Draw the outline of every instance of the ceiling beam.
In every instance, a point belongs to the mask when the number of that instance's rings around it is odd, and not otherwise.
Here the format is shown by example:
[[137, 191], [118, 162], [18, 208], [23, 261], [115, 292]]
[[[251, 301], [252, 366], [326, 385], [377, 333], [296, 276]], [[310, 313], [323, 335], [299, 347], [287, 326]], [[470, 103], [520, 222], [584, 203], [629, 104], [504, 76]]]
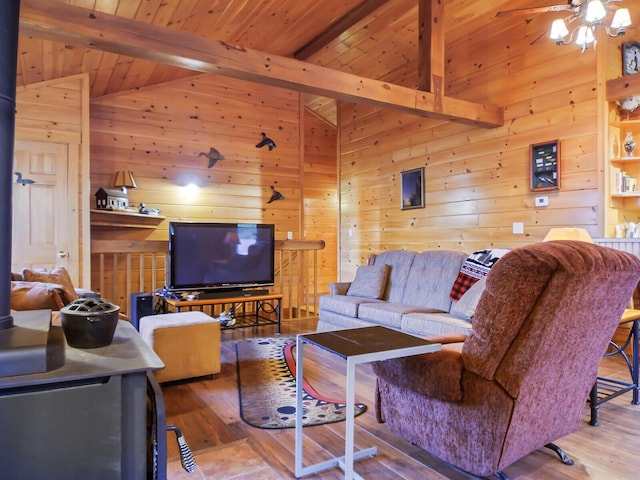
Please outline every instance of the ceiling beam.
[[606, 100], [610, 102], [619, 100], [623, 98], [636, 95], [640, 95], [640, 74], [636, 74], [632, 75], [627, 75], [606, 81]]
[[419, 14], [418, 23], [419, 27], [418, 48], [418, 79], [417, 86], [418, 90], [427, 91], [441, 96], [443, 92], [445, 60], [444, 4], [442, 0], [419, 0]]
[[437, 102], [434, 94], [341, 72], [293, 59], [170, 30], [149, 24], [48, 0], [23, 0], [20, 18], [20, 34], [157, 62], [182, 68], [322, 95], [345, 101], [401, 111], [410, 114], [484, 127], [503, 126], [503, 110], [497, 107], [444, 97]]
[[381, 6], [390, 0], [364, 0], [362, 3], [347, 13], [335, 22], [300, 49], [294, 53], [294, 58], [301, 60], [305, 60], [315, 53], [323, 48], [333, 40], [348, 30], [357, 23], [372, 13]]

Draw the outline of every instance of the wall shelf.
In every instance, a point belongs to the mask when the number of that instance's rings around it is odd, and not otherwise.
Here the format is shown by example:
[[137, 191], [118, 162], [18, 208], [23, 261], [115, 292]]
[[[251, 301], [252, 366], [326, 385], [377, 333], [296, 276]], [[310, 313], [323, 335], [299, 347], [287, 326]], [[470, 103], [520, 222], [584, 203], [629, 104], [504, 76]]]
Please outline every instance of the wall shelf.
[[156, 215], [151, 215], [125, 211], [90, 209], [91, 221], [91, 226], [96, 227], [121, 228], [131, 228], [154, 229], [167, 217]]
[[611, 195], [611, 197], [616, 198], [625, 198], [636, 197], [634, 198], [640, 197], [640, 192], [630, 192], [626, 193], [615, 193]]

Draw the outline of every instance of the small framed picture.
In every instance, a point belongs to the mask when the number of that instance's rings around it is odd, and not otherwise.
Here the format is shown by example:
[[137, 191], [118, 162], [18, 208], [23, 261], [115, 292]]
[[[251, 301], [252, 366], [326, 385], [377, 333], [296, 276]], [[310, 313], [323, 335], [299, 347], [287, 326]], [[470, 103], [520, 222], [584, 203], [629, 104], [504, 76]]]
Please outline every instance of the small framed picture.
[[640, 70], [640, 42], [635, 41], [622, 44], [622, 51], [623, 75], [637, 74]]
[[401, 172], [401, 209], [404, 210], [419, 208], [424, 208], [424, 167], [418, 168]]

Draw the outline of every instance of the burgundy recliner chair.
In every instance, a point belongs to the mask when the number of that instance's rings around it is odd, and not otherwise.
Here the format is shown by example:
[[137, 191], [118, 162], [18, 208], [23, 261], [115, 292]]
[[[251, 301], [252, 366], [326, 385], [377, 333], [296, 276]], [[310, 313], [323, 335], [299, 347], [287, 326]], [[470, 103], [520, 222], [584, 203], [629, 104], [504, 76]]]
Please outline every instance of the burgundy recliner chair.
[[544, 446], [554, 449], [566, 463], [573, 464], [553, 442], [578, 429], [589, 393], [596, 379], [598, 367], [622, 315], [640, 279], [640, 259], [627, 253], [579, 241], [550, 241], [514, 249], [500, 259], [487, 276], [486, 288], [478, 303], [471, 333], [460, 342], [445, 344], [441, 352], [375, 363], [374, 370], [377, 375], [376, 410], [379, 421], [385, 422], [391, 430], [452, 465], [477, 476], [497, 475], [506, 478], [502, 470], [526, 455]]

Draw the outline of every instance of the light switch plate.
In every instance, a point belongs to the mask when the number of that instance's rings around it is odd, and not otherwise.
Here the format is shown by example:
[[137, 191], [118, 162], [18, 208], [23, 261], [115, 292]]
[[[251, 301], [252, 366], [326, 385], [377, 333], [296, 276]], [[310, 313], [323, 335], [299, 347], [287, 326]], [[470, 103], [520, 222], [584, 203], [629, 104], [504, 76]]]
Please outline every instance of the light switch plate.
[[514, 222], [512, 227], [513, 229], [513, 234], [524, 234], [524, 224], [521, 222]]

